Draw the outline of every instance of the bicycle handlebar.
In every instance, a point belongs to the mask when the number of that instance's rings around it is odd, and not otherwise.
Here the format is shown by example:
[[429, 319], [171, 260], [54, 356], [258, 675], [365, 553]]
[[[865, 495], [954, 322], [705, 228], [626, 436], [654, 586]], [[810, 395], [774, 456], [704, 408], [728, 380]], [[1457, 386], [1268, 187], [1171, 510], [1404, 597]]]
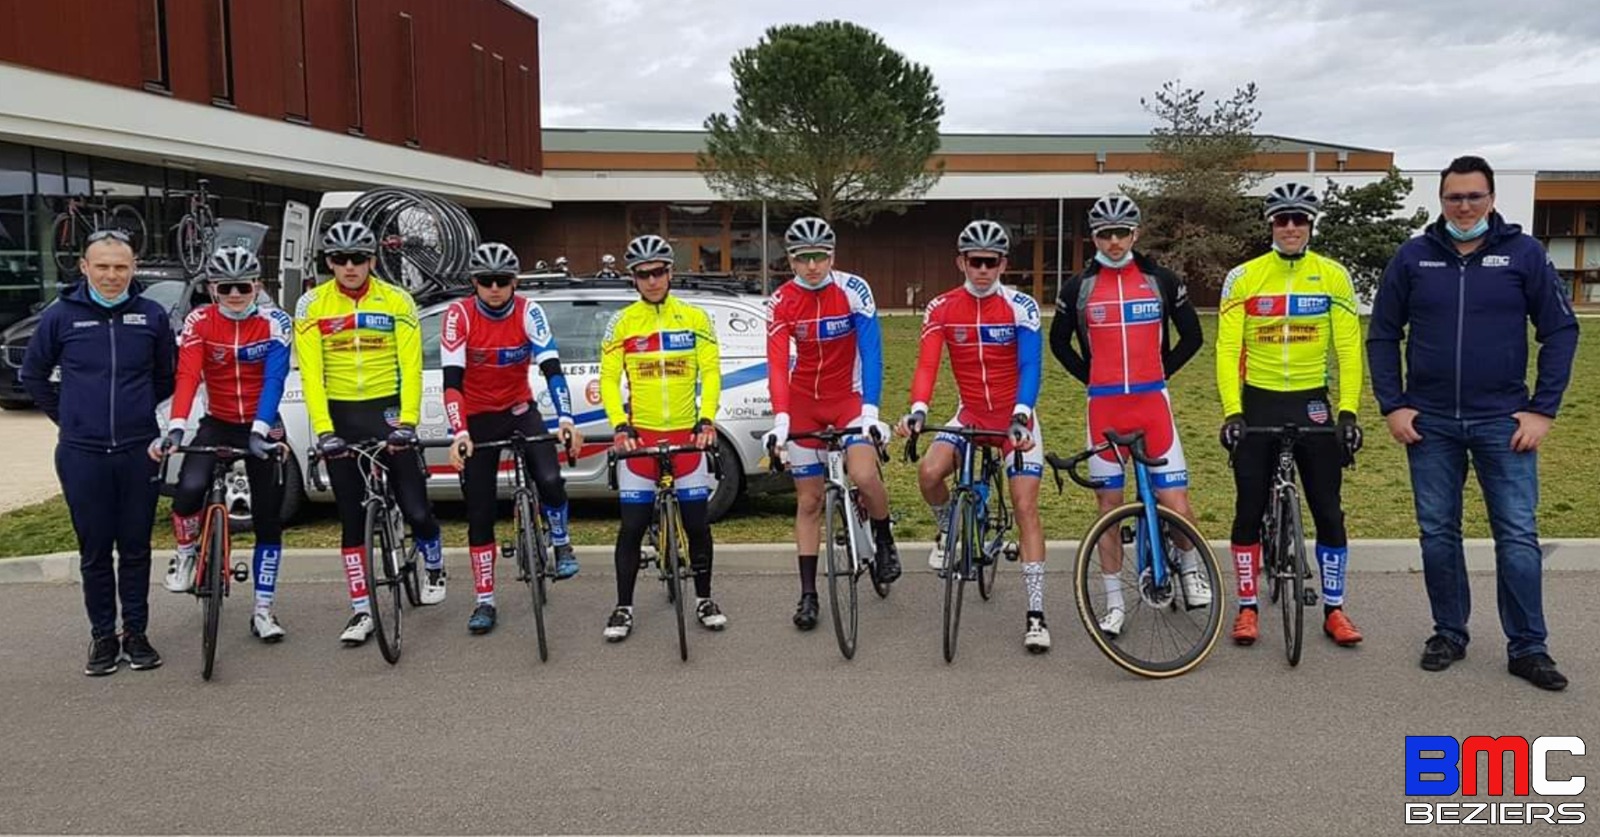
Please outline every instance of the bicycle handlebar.
[[[788, 436], [788, 441], [805, 440], [815, 440], [823, 442], [829, 450], [844, 450], [843, 440], [852, 436], [870, 436], [881, 463], [889, 463], [890, 457], [887, 447], [887, 438], [880, 439], [877, 435], [877, 428], [864, 428], [857, 425], [843, 428], [828, 427], [823, 430], [792, 434]], [[768, 456], [768, 471], [774, 473], [780, 473], [787, 470], [787, 465], [782, 460], [773, 445], [768, 445], [766, 449]], [[766, 436], [769, 431], [751, 431], [751, 437], [759, 440]]]
[[1052, 468], [1059, 494], [1065, 487], [1061, 477], [1061, 471], [1065, 471], [1076, 484], [1091, 490], [1105, 489], [1104, 481], [1084, 478], [1078, 471], [1078, 466], [1104, 451], [1112, 450], [1117, 452], [1119, 463], [1124, 462], [1121, 452], [1124, 448], [1134, 461], [1147, 467], [1159, 467], [1167, 464], [1167, 459], [1160, 457], [1150, 457], [1144, 449], [1144, 431], [1140, 430], [1127, 434], [1121, 434], [1112, 429], [1102, 433], [1106, 441], [1065, 459], [1053, 454], [1047, 454], [1045, 459]]
[[607, 452], [608, 483], [614, 491], [617, 487], [616, 471], [621, 460], [645, 457], [656, 457], [659, 463], [671, 469], [670, 458], [680, 455], [689, 455], [698, 454], [706, 456], [710, 472], [719, 482], [724, 478], [720, 453], [717, 447], [701, 448], [694, 445], [671, 445], [664, 441], [653, 445], [641, 445], [633, 451], [617, 451], [614, 447]]
[[[549, 433], [541, 433], [528, 436], [515, 431], [510, 438], [480, 443], [474, 441], [474, 450], [490, 450], [515, 447], [524, 444], [535, 444], [547, 442], [553, 442], [559, 445], [560, 436]], [[563, 449], [568, 467], [576, 466], [577, 457], [573, 449], [569, 446]]]
[[[989, 439], [1009, 440], [1010, 436], [1009, 431], [998, 431], [962, 426], [945, 426], [941, 427], [925, 427], [909, 435], [905, 450], [905, 458], [913, 464], [919, 460], [916, 447], [920, 435], [943, 433], [960, 436], [970, 441]], [[1013, 470], [1020, 473], [1023, 469], [1023, 454], [1019, 447], [1013, 450]]]
[[[410, 449], [446, 448], [453, 444], [453, 439], [419, 439], [415, 444], [392, 446], [387, 438], [367, 438], [346, 442], [347, 450], [340, 458], [351, 456], [360, 456], [374, 458], [385, 448], [395, 451]], [[307, 470], [313, 486], [319, 492], [327, 490], [328, 486], [322, 479], [317, 465], [327, 458], [312, 444], [307, 449]]]

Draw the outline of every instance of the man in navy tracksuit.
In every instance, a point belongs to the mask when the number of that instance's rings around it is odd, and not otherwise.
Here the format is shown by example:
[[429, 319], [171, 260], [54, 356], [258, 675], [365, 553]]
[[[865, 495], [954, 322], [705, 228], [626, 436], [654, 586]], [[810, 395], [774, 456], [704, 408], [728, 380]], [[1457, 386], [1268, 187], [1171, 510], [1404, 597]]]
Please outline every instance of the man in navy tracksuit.
[[[1508, 641], [1509, 671], [1541, 688], [1558, 691], [1568, 685], [1548, 653], [1542, 602], [1542, 557], [1536, 529], [1538, 497], [1537, 448], [1550, 429], [1567, 386], [1578, 339], [1578, 325], [1557, 272], [1539, 242], [1494, 212], [1494, 173], [1481, 157], [1460, 157], [1441, 173], [1442, 216], [1421, 235], [1403, 245], [1388, 265], [1377, 293], [1367, 340], [1373, 389], [1392, 436], [1407, 447], [1428, 594], [1435, 626], [1420, 661], [1424, 670], [1439, 671], [1465, 656], [1470, 597], [1461, 536], [1463, 493], [1469, 454], [1484, 494], [1495, 543], [1499, 616]], [[1538, 342], [1537, 381], [1531, 395], [1526, 385], [1528, 322]], [[1405, 377], [1402, 383], [1400, 343], [1405, 340]]]
[[[162, 661], [146, 637], [152, 528], [157, 500], [156, 465], [145, 451], [158, 434], [155, 406], [174, 392], [175, 339], [166, 310], [155, 302], [141, 297], [139, 284], [133, 282], [134, 254], [125, 236], [112, 232], [92, 235], [79, 266], [86, 279], [66, 292], [59, 303], [46, 309], [28, 348], [20, 379], [36, 402], [59, 427], [56, 467], [79, 543], [83, 590], [92, 636], [85, 673], [92, 676], [113, 674], [124, 654], [134, 670], [157, 668]], [[55, 367], [60, 366], [59, 394], [49, 381]], [[122, 637], [117, 631], [120, 598]]]

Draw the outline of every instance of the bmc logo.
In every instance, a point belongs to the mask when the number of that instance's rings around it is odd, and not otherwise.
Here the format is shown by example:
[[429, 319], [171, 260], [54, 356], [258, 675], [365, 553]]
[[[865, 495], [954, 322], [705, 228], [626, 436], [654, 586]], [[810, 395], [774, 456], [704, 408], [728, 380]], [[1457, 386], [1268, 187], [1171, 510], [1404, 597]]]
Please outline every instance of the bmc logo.
[[1485, 255], [1482, 260], [1482, 266], [1487, 267], [1508, 267], [1511, 263], [1510, 257], [1503, 255]]
[[1575, 775], [1565, 779], [1550, 779], [1549, 774], [1550, 753], [1563, 753], [1579, 756], [1586, 754], [1583, 738], [1572, 736], [1541, 736], [1530, 742], [1522, 736], [1480, 736], [1468, 736], [1460, 742], [1449, 736], [1405, 736], [1405, 795], [1410, 796], [1452, 796], [1458, 792], [1466, 796], [1478, 796], [1478, 767], [1480, 754], [1486, 755], [1487, 791], [1488, 795], [1504, 795], [1503, 767], [1507, 754], [1511, 757], [1512, 791], [1515, 796], [1527, 796], [1531, 793], [1541, 796], [1576, 796], [1583, 792], [1586, 783], [1585, 776]]

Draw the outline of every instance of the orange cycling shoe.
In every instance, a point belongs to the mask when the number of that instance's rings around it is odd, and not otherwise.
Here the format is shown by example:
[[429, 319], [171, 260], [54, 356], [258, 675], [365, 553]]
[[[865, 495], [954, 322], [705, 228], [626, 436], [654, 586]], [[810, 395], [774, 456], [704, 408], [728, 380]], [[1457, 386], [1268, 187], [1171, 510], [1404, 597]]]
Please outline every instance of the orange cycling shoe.
[[1348, 647], [1358, 644], [1363, 640], [1363, 636], [1342, 609], [1335, 609], [1325, 618], [1324, 633], [1335, 641], [1336, 645]]
[[1236, 644], [1244, 646], [1253, 645], [1258, 636], [1258, 614], [1255, 609], [1245, 608], [1240, 610], [1233, 627], [1231, 637]]

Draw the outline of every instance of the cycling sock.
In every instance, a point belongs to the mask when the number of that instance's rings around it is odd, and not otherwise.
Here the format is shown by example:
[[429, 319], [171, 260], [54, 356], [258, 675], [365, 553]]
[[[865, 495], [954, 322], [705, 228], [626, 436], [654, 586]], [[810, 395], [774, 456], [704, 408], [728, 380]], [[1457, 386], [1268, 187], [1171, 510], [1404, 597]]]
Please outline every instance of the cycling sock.
[[1233, 544], [1231, 550], [1233, 555], [1237, 579], [1237, 590], [1240, 605], [1254, 608], [1257, 603], [1257, 592], [1256, 571], [1261, 558], [1261, 545], [1257, 543], [1247, 545]]
[[570, 537], [568, 529], [568, 503], [563, 503], [558, 506], [543, 506], [549, 525], [552, 543], [557, 546], [570, 545]]
[[800, 581], [803, 595], [817, 595], [816, 577], [818, 562], [818, 555], [799, 555], [798, 561]]
[[1033, 611], [1043, 612], [1044, 575], [1045, 567], [1043, 561], [1023, 562], [1021, 569], [1024, 580], [1028, 598], [1028, 610]]
[[1119, 609], [1126, 610], [1122, 582], [1120, 574], [1110, 573], [1103, 573], [1102, 578], [1106, 594], [1106, 610]]
[[1321, 571], [1323, 597], [1325, 604], [1336, 607], [1341, 606], [1344, 598], [1348, 547], [1329, 547], [1318, 543], [1315, 548]]
[[937, 505], [930, 505], [930, 509], [933, 515], [938, 535], [942, 536], [948, 533], [948, 525], [949, 503]]
[[277, 545], [258, 544], [254, 546], [253, 559], [254, 599], [254, 611], [258, 613], [269, 612], [273, 603], [281, 557], [281, 547]]
[[472, 545], [468, 548], [473, 572], [476, 595], [476, 603], [481, 604], [494, 604], [495, 564], [497, 545], [492, 542], [488, 544]]
[[200, 527], [200, 514], [181, 516], [175, 513], [171, 516], [177, 549], [187, 553], [193, 553], [196, 548]]
[[352, 609], [358, 612], [371, 612], [371, 607], [365, 569], [365, 547], [348, 547], [341, 550]]
[[1332, 605], [1324, 604], [1324, 615], [1325, 619], [1334, 612], [1342, 610], [1342, 605]]
[[1196, 572], [1199, 568], [1200, 562], [1199, 549], [1192, 547], [1186, 550], [1178, 550], [1179, 563], [1181, 572], [1186, 573]]
[[881, 519], [872, 519], [871, 523], [876, 542], [880, 544], [891, 543], [893, 540], [892, 528], [890, 518], [885, 517]]
[[430, 571], [443, 570], [443, 564], [442, 545], [439, 537], [425, 539], [417, 538], [416, 543], [423, 556], [425, 568]]

